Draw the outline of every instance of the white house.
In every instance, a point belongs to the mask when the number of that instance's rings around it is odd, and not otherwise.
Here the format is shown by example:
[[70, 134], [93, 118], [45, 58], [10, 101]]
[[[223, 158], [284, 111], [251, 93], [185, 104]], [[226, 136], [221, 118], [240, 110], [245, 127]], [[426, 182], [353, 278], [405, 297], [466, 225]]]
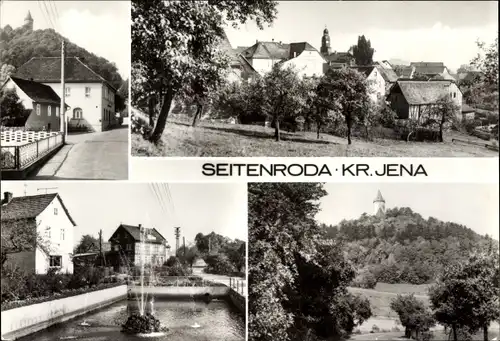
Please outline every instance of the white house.
[[6, 265], [16, 266], [29, 273], [46, 274], [49, 269], [53, 268], [62, 273], [73, 273], [72, 255], [73, 251], [73, 235], [76, 224], [69, 213], [61, 198], [57, 193], [31, 196], [15, 197], [9, 192], [5, 192], [2, 202], [1, 213], [2, 244], [9, 243], [7, 235], [19, 229], [20, 224], [32, 229], [34, 234], [36, 230], [41, 241], [34, 249], [25, 251], [8, 254]]
[[356, 66], [351, 68], [356, 70], [365, 76], [367, 81], [369, 82], [369, 89], [370, 93], [369, 96], [372, 101], [376, 102], [385, 98], [386, 90], [386, 83], [384, 78], [382, 74], [379, 69], [375, 66]]
[[[75, 57], [66, 57], [65, 62], [65, 104], [70, 105], [70, 110], [66, 111], [69, 127], [75, 129], [93, 131], [102, 131], [107, 130], [118, 124], [118, 119], [115, 112], [115, 99], [116, 89], [84, 63], [82, 59]], [[34, 81], [48, 85], [61, 97], [61, 57], [34, 57], [18, 68], [15, 74], [16, 77]]]
[[327, 62], [321, 53], [307, 42], [301, 42], [299, 43], [293, 43], [289, 44], [289, 59], [283, 62], [284, 67], [292, 66], [296, 68], [302, 77], [306, 77], [319, 76], [323, 75], [324, 69]]
[[270, 41], [272, 42], [257, 41], [255, 44], [241, 52], [241, 54], [251, 65], [256, 72], [262, 76], [271, 71], [274, 65], [288, 59], [290, 55], [289, 50], [290, 44], [283, 44], [282, 42], [278, 42]]

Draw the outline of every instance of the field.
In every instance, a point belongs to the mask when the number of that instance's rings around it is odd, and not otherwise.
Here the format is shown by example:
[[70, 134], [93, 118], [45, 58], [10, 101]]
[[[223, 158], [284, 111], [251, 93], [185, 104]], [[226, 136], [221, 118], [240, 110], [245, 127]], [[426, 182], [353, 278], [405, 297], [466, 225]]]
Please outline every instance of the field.
[[485, 141], [456, 132], [445, 134], [445, 143], [417, 142], [409, 142], [386, 139], [376, 139], [372, 141], [354, 138], [352, 145], [348, 145], [346, 139], [332, 135], [322, 134], [320, 140], [316, 139], [316, 132], [300, 132], [296, 133], [282, 132], [281, 136], [283, 141], [278, 142], [274, 141], [274, 129], [262, 126], [218, 123], [213, 123], [206, 121], [199, 122], [197, 127], [192, 128], [188, 122], [168, 120], [162, 139], [162, 143], [156, 146], [145, 140], [139, 134], [132, 134], [132, 156], [166, 156], [177, 157], [181, 156], [202, 157], [327, 157], [475, 157], [491, 157], [498, 156], [498, 152], [486, 148], [482, 146], [452, 142], [452, 138], [474, 141], [484, 145]]
[[[353, 335], [349, 340], [376, 340], [380, 341], [397, 340], [407, 340], [403, 337], [404, 329], [400, 323], [397, 314], [390, 309], [390, 303], [392, 299], [397, 297], [398, 294], [403, 294], [414, 293], [415, 297], [424, 302], [424, 304], [429, 305], [429, 300], [427, 294], [428, 285], [394, 284], [378, 283], [374, 289], [365, 289], [349, 287], [349, 292], [356, 294], [360, 294], [369, 299], [373, 315], [374, 316], [357, 328], [362, 335]], [[447, 335], [445, 335], [443, 327], [438, 325], [432, 329], [434, 334], [433, 340], [447, 340]], [[499, 323], [493, 323], [490, 328], [489, 333], [490, 340], [500, 336]], [[384, 333], [369, 333], [375, 324]], [[482, 332], [475, 335], [474, 340], [483, 340]]]
[[427, 305], [429, 304], [427, 293], [427, 289], [428, 285], [395, 284], [394, 284], [378, 283], [374, 289], [366, 289], [350, 287], [349, 290], [352, 293], [361, 294], [369, 299], [373, 315], [378, 317], [393, 318], [397, 318], [397, 314], [390, 309], [390, 303], [392, 299], [396, 298], [398, 294], [403, 294], [414, 293], [416, 298], [422, 301]]

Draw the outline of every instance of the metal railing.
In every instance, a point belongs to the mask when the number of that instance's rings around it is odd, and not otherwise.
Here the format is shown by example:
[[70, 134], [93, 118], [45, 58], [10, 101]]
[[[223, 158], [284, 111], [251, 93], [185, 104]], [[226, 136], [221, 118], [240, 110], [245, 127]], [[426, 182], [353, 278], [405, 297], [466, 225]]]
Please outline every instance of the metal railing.
[[32, 164], [63, 144], [63, 134], [58, 132], [59, 133], [46, 133], [43, 135], [32, 137], [31, 134], [25, 133], [15, 140], [6, 139], [2, 135], [1, 158], [1, 170], [20, 170]]
[[234, 278], [230, 277], [229, 280], [229, 287], [236, 291], [238, 293], [244, 296], [246, 296], [246, 280], [238, 278]]

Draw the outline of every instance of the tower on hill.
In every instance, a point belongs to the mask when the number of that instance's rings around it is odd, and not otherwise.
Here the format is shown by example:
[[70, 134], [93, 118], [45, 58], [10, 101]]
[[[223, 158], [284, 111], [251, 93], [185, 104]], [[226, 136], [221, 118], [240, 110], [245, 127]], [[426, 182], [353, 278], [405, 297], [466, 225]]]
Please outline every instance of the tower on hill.
[[381, 217], [383, 217], [385, 214], [385, 200], [382, 196], [380, 190], [379, 190], [376, 197], [373, 201], [374, 207], [374, 215]]
[[326, 56], [331, 54], [330, 38], [329, 33], [327, 28], [325, 27], [324, 31], [323, 32], [322, 41], [320, 50], [321, 54], [325, 55]]
[[24, 20], [24, 27], [31, 31], [33, 30], [33, 23], [34, 21], [31, 15], [30, 11], [29, 10]]

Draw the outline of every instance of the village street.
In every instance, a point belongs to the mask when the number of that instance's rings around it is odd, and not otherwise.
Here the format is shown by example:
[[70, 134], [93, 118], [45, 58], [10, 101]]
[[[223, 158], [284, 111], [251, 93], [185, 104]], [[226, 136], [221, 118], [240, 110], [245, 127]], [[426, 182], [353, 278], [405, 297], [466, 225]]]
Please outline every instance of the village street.
[[32, 180], [78, 180], [82, 179], [87, 180], [126, 180], [128, 176], [128, 137], [129, 131], [127, 125], [123, 125], [119, 128], [108, 131], [82, 134], [72, 134], [68, 135], [66, 145], [33, 175], [28, 179]]

